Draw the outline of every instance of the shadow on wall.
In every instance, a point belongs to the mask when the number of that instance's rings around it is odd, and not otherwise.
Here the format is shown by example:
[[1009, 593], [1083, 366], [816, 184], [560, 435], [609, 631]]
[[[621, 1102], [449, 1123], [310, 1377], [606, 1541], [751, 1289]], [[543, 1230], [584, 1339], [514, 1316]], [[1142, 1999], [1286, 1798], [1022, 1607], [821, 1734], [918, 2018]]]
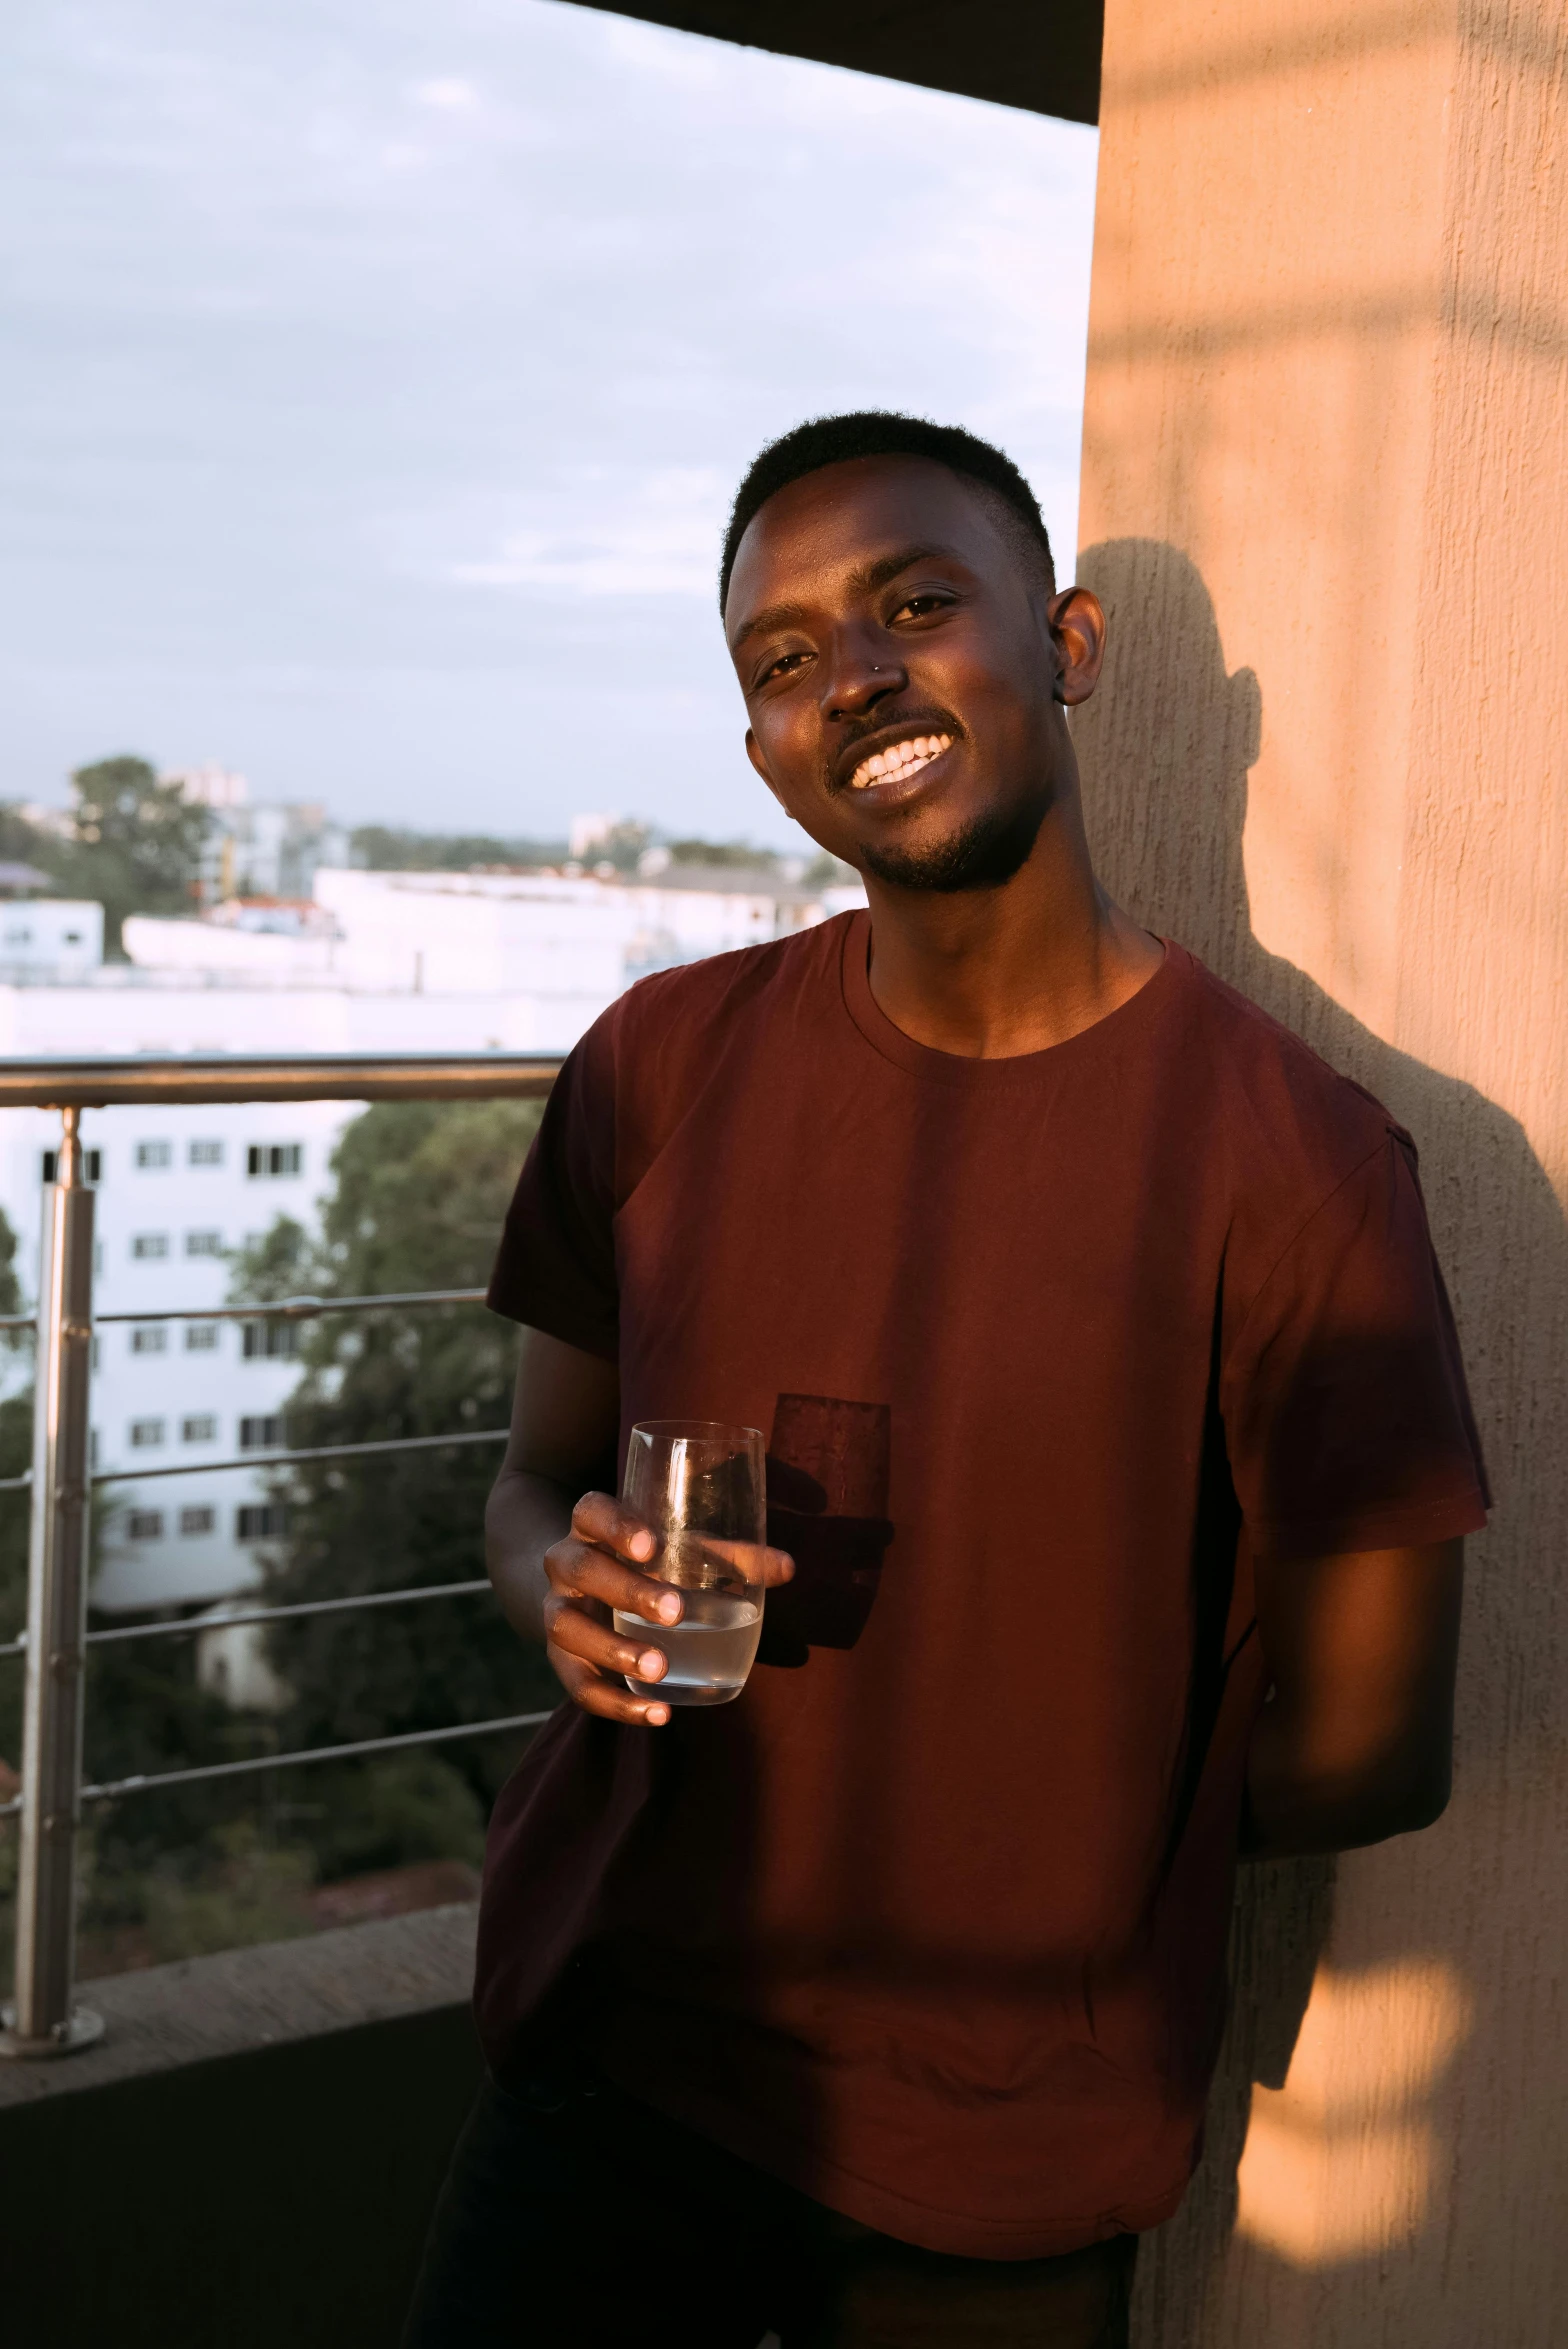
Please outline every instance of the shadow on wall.
[[1112, 645], [1102, 690], [1075, 721], [1095, 863], [1115, 896], [1151, 927], [1172, 935], [1380, 1099], [1415, 1133], [1436, 1241], [1453, 1296], [1497, 1501], [1492, 1531], [1471, 1546], [1454, 1805], [1436, 1830], [1332, 1865], [1308, 1862], [1244, 1870], [1233, 1936], [1235, 2013], [1212, 2107], [1206, 2161], [1182, 2214], [1144, 2247], [1137, 2340], [1149, 2349], [1366, 2349], [1374, 2341], [1419, 2341], [1425, 2349], [1546, 2349], [1568, 2297], [1568, 2252], [1519, 2219], [1518, 2181], [1568, 2172], [1568, 2128], [1550, 1976], [1568, 1924], [1562, 1869], [1543, 1860], [1566, 1804], [1568, 1595], [1554, 1569], [1568, 1528], [1568, 1234], [1557, 1198], [1519, 1123], [1473, 1089], [1391, 1048], [1252, 934], [1243, 853], [1249, 770], [1258, 759], [1264, 711], [1252, 671], [1228, 674], [1208, 589], [1187, 556], [1159, 541], [1116, 540], [1086, 551], [1077, 574], [1107, 605]]

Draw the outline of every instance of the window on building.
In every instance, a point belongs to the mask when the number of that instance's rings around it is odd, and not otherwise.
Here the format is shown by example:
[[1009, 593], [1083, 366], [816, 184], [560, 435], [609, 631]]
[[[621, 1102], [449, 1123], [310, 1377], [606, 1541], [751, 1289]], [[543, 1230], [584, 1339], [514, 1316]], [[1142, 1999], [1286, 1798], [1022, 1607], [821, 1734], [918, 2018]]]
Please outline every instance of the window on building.
[[184, 1241], [185, 1254], [189, 1258], [218, 1258], [224, 1254], [222, 1231], [210, 1230], [187, 1231]]
[[185, 1333], [185, 1350], [196, 1352], [218, 1350], [220, 1338], [220, 1325], [216, 1323], [192, 1323], [187, 1325]]
[[209, 1535], [215, 1531], [216, 1513], [211, 1506], [189, 1506], [181, 1509], [179, 1515], [179, 1531], [182, 1536], [194, 1536]]
[[130, 1510], [127, 1519], [127, 1527], [130, 1538], [134, 1540], [161, 1539], [164, 1533], [164, 1514], [160, 1509], [144, 1509]]
[[203, 1443], [217, 1440], [217, 1420], [213, 1414], [197, 1414], [184, 1417], [181, 1424], [181, 1440], [187, 1443]]
[[172, 1164], [172, 1144], [167, 1140], [146, 1140], [136, 1143], [135, 1162], [138, 1169], [147, 1170], [160, 1170], [169, 1168]]
[[250, 1144], [247, 1150], [247, 1174], [251, 1177], [279, 1177], [298, 1176], [302, 1170], [302, 1145], [298, 1143]]
[[188, 1163], [192, 1166], [221, 1166], [224, 1162], [224, 1142], [217, 1139], [194, 1139], [188, 1145]]
[[131, 1336], [131, 1353], [139, 1355], [163, 1353], [167, 1350], [167, 1327], [161, 1323], [132, 1329]]
[[168, 1258], [170, 1251], [169, 1235], [160, 1233], [144, 1233], [133, 1236], [131, 1248], [132, 1257], [136, 1260], [154, 1260]]
[[298, 1355], [300, 1334], [298, 1324], [273, 1319], [265, 1321], [248, 1322], [243, 1325], [242, 1353], [245, 1359], [289, 1359]]
[[242, 1542], [281, 1537], [286, 1532], [287, 1512], [285, 1505], [279, 1503], [241, 1504], [236, 1513], [236, 1538]]
[[130, 1445], [134, 1448], [154, 1448], [162, 1446], [165, 1440], [165, 1421], [160, 1417], [134, 1420], [130, 1423], [129, 1432]]
[[[101, 1181], [102, 1154], [99, 1148], [90, 1148], [83, 1152], [85, 1178], [88, 1184], [95, 1185]], [[41, 1164], [41, 1181], [49, 1185], [55, 1181], [58, 1158], [57, 1151], [47, 1150], [42, 1153]]]
[[267, 1449], [279, 1449], [284, 1441], [282, 1414], [244, 1415], [240, 1421], [240, 1446], [242, 1450]]

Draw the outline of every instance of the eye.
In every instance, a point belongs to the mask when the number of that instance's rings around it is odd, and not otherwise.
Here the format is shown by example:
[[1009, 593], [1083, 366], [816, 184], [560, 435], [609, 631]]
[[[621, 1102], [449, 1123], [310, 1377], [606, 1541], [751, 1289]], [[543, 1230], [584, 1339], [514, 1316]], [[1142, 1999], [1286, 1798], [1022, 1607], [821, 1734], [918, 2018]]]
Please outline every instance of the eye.
[[928, 588], [907, 596], [890, 615], [890, 624], [906, 618], [919, 621], [949, 607], [956, 599], [949, 592]]
[[761, 669], [754, 682], [754, 690], [759, 689], [777, 677], [792, 674], [797, 667], [810, 659], [810, 654], [802, 649], [780, 655]]

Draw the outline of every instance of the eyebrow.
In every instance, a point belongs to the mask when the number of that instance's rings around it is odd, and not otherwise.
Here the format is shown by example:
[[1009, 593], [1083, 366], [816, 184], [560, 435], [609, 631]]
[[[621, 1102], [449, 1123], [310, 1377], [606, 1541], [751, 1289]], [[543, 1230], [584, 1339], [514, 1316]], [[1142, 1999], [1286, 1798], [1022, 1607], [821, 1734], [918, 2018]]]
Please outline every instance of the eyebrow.
[[[852, 571], [845, 584], [852, 595], [870, 595], [919, 561], [934, 559], [963, 560], [957, 549], [932, 542], [908, 546], [871, 560]], [[749, 638], [798, 623], [805, 618], [808, 607], [796, 601], [770, 606], [750, 617], [731, 641], [731, 652], [736, 654]]]

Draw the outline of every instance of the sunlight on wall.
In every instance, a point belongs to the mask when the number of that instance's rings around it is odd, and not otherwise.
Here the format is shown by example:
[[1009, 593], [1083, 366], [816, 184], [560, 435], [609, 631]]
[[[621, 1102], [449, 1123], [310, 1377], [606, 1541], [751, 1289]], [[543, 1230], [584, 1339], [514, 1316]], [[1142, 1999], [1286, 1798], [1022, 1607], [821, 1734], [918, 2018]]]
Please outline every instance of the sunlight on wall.
[[1438, 2139], [1429, 2109], [1433, 2091], [1468, 2037], [1473, 2002], [1454, 1970], [1440, 1959], [1412, 1959], [1349, 1974], [1320, 1971], [1283, 2089], [1254, 2086], [1248, 2135], [1239, 2171], [1238, 2231], [1297, 2266], [1314, 2267], [1388, 2248], [1417, 2232], [1429, 2206]]

